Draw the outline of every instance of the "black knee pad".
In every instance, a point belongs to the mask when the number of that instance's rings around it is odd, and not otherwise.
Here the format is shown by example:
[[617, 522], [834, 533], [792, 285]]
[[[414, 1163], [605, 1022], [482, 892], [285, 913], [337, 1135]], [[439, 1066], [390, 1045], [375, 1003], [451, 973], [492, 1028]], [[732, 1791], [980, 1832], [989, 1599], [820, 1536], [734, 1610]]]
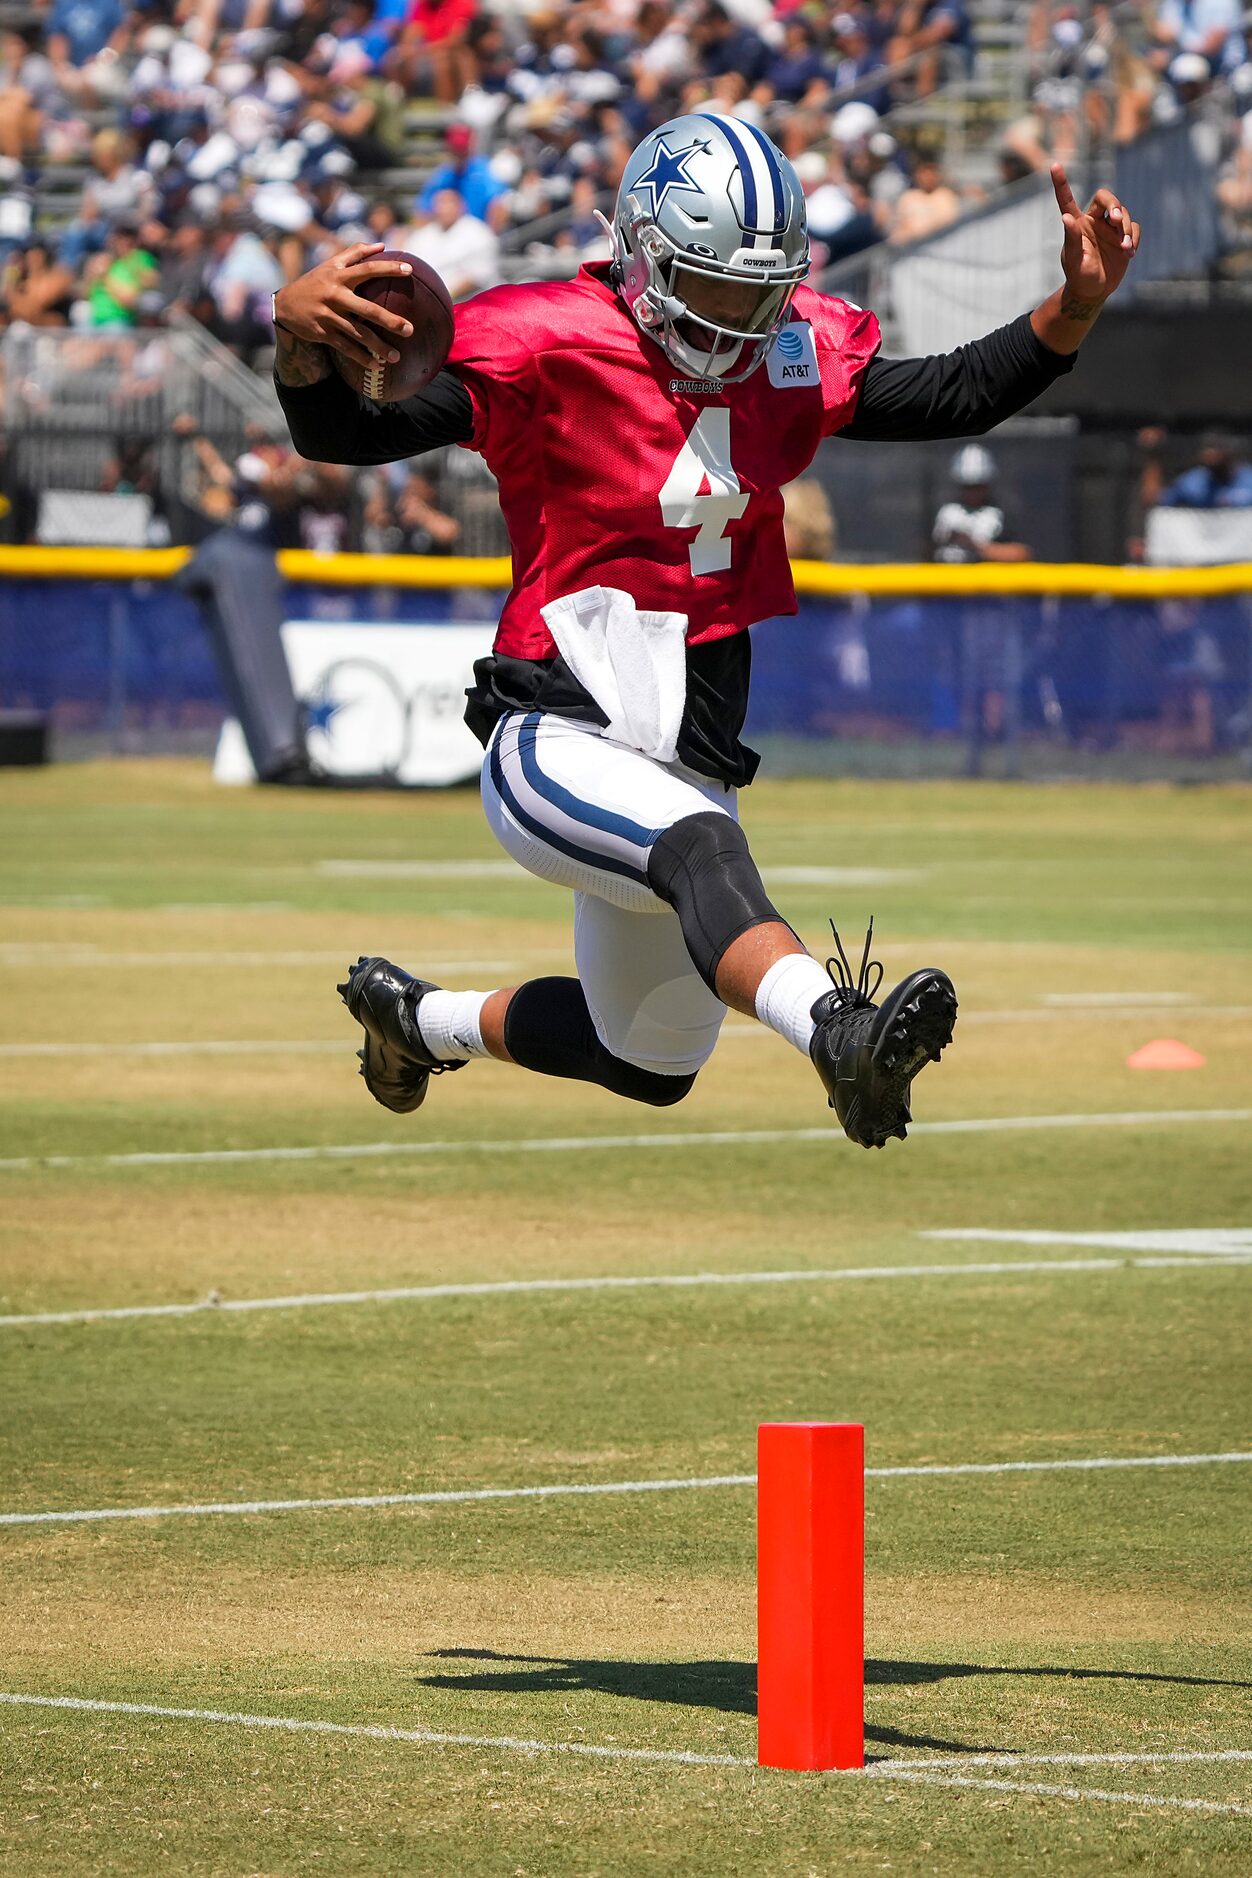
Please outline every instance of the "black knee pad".
[[659, 1108], [671, 1107], [684, 1099], [696, 1082], [696, 1073], [684, 1075], [667, 1075], [645, 1070], [612, 1057], [605, 1051], [606, 1071], [601, 1085], [629, 1099]]
[[716, 972], [723, 956], [734, 940], [755, 925], [781, 919], [768, 897], [740, 826], [730, 816], [712, 811], [683, 818], [664, 832], [652, 846], [647, 865], [648, 880], [654, 892], [676, 910], [689, 953], [704, 982], [716, 994]]
[[595, 1030], [579, 980], [553, 977], [528, 981], [515, 992], [504, 1017], [504, 1041], [510, 1057], [522, 1067], [544, 1074], [595, 1083], [622, 1097], [657, 1107], [670, 1107], [687, 1096], [696, 1079], [695, 1074], [674, 1076], [656, 1073], [622, 1061], [605, 1049]]

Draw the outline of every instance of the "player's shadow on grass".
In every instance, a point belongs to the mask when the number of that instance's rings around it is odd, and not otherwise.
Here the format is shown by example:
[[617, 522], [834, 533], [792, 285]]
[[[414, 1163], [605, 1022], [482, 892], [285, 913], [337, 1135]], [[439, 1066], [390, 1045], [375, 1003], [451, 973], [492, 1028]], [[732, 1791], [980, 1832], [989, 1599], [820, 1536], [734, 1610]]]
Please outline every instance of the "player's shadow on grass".
[[530, 1693], [565, 1693], [583, 1691], [710, 1709], [721, 1713], [756, 1714], [756, 1664], [735, 1661], [651, 1662], [612, 1660], [554, 1659], [466, 1649], [446, 1649], [430, 1653], [437, 1660], [502, 1665], [469, 1673], [424, 1675], [417, 1678], [421, 1685], [455, 1690]]
[[916, 1684], [941, 1681], [950, 1678], [987, 1676], [1058, 1678], [1073, 1680], [1110, 1680], [1252, 1690], [1252, 1681], [1159, 1672], [1053, 1665], [1043, 1666], [987, 1665], [954, 1663], [866, 1660], [866, 1684]]
[[[587, 1692], [708, 1709], [725, 1714], [756, 1715], [756, 1663], [720, 1660], [676, 1662], [547, 1658], [453, 1647], [431, 1653], [435, 1660], [483, 1665], [467, 1672], [424, 1674], [417, 1679], [423, 1686], [455, 1691], [527, 1694]], [[923, 1685], [960, 1677], [989, 1676], [1045, 1677], [1075, 1680], [1091, 1679], [1236, 1688], [1252, 1687], [1248, 1682], [1158, 1672], [1058, 1666], [1019, 1666], [870, 1659], [865, 1664], [867, 1687]], [[995, 1744], [957, 1742], [867, 1725], [866, 1738], [883, 1745], [960, 1752], [1005, 1752]]]
[[[550, 1659], [465, 1649], [447, 1649], [431, 1653], [439, 1660], [502, 1665], [466, 1673], [422, 1675], [417, 1680], [424, 1686], [453, 1690], [527, 1694], [591, 1692], [751, 1716], [756, 1714], [756, 1663], [718, 1660], [687, 1662], [647, 1662], [615, 1660]], [[984, 1744], [972, 1744], [901, 1732], [893, 1729], [866, 1727], [867, 1738], [883, 1745], [934, 1749], [947, 1752], [992, 1751]]]

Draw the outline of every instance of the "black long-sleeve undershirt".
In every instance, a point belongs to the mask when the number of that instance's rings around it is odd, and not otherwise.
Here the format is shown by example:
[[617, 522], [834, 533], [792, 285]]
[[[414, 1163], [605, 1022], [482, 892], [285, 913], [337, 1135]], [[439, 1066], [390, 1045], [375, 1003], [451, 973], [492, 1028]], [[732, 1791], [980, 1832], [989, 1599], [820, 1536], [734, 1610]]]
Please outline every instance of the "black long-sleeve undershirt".
[[468, 443], [474, 430], [470, 397], [459, 379], [445, 369], [419, 395], [397, 404], [376, 405], [368, 402], [335, 371], [310, 386], [292, 387], [274, 380], [296, 451], [309, 460], [361, 466], [382, 464], [405, 459], [445, 445]]
[[[1027, 315], [951, 352], [924, 358], [896, 360], [875, 357], [866, 368], [855, 416], [837, 435], [854, 440], [913, 441], [981, 435], [1032, 401], [1058, 377], [1072, 368], [1074, 357], [1055, 354], [1036, 337]], [[474, 420], [469, 396], [456, 374], [445, 370], [419, 395], [396, 405], [370, 405], [335, 372], [309, 387], [288, 387], [277, 381], [278, 394], [297, 450], [308, 459], [358, 465], [378, 464], [414, 456], [444, 445], [469, 442]]]
[[[901, 360], [874, 358], [866, 368], [854, 419], [836, 435], [854, 440], [915, 441], [981, 435], [1024, 407], [1071, 367], [1075, 359], [1054, 353], [1038, 339], [1026, 315], [945, 355]], [[309, 459], [356, 465], [380, 464], [414, 456], [444, 445], [469, 443], [473, 430], [472, 406], [464, 385], [446, 369], [418, 396], [396, 405], [367, 404], [336, 372], [308, 387], [277, 386], [296, 450]], [[746, 713], [750, 672], [750, 635], [741, 633], [687, 649], [687, 703], [678, 743], [679, 758], [692, 769], [735, 787], [751, 781], [760, 760], [739, 738]], [[561, 660], [533, 661], [490, 656], [477, 662], [466, 720], [484, 742], [504, 711], [539, 709], [602, 725], [608, 720]]]
[[837, 433], [840, 438], [880, 441], [922, 441], [983, 434], [1032, 402], [1056, 379], [1072, 369], [1077, 355], [1058, 355], [1039, 340], [1026, 314], [1009, 324], [943, 355], [897, 360], [875, 357], [865, 371], [860, 399], [852, 422]]

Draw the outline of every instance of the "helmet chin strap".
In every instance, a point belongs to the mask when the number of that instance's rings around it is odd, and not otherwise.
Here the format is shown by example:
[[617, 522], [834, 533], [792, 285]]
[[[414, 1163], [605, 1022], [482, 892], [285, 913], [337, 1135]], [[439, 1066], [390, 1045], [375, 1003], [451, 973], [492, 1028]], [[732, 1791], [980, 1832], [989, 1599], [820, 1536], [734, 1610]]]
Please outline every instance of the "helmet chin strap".
[[[755, 342], [742, 339], [731, 339], [723, 349], [715, 340], [712, 346], [697, 346], [684, 337], [679, 327], [679, 319], [693, 319], [682, 301], [668, 298], [661, 302], [661, 310], [655, 324], [646, 324], [640, 317], [640, 308], [634, 309], [636, 321], [647, 335], [655, 340], [674, 364], [700, 378], [721, 379], [728, 383], [738, 382], [750, 376], [763, 361], [772, 344], [772, 335]], [[745, 366], [740, 364], [746, 346], [751, 348], [751, 358]]]
[[[677, 330], [673, 317], [669, 315], [667, 306], [667, 318], [663, 329], [665, 348], [669, 357], [677, 363], [682, 363], [697, 376], [720, 378], [731, 372], [739, 361], [746, 342], [739, 340], [722, 349], [715, 345], [711, 348], [696, 347]], [[754, 369], [758, 360], [748, 369]]]
[[600, 225], [610, 246], [610, 282], [614, 288], [620, 291], [623, 272], [623, 261], [619, 236], [614, 225], [598, 207], [593, 210], [593, 217]]
[[[659, 346], [674, 365], [700, 378], [716, 378], [735, 383], [747, 378], [760, 366], [772, 344], [772, 334], [753, 344], [753, 356], [745, 368], [735, 371], [748, 341], [737, 339], [720, 352], [715, 342], [711, 348], [696, 348], [682, 338], [677, 321], [687, 318], [700, 325], [679, 297], [659, 294], [652, 286], [643, 286], [633, 257], [619, 229], [598, 210], [594, 211], [609, 240], [612, 255], [611, 280], [639, 329]], [[632, 276], [639, 280], [639, 289], [632, 294]]]

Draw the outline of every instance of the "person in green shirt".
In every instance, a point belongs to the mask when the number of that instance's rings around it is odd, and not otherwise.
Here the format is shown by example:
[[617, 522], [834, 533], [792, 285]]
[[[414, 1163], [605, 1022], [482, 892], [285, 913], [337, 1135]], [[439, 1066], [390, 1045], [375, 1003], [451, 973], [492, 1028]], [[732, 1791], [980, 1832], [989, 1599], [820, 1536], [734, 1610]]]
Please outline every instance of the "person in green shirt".
[[104, 267], [89, 288], [88, 301], [92, 329], [131, 328], [137, 323], [137, 304], [142, 294], [158, 284], [158, 267], [153, 255], [140, 246], [138, 229], [133, 224], [119, 223], [110, 231]]

